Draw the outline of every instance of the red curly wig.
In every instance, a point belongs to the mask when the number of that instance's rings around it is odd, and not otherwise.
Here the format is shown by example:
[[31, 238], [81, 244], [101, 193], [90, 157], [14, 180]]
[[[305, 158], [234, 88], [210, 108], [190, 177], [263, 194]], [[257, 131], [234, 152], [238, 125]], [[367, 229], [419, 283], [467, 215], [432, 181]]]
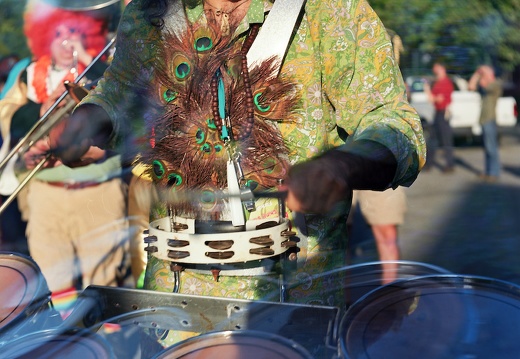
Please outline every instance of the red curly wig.
[[24, 15], [24, 32], [27, 38], [29, 48], [36, 60], [46, 55], [50, 55], [50, 47], [55, 35], [56, 28], [60, 25], [64, 25], [70, 28], [76, 28], [84, 37], [84, 46], [88, 53], [94, 57], [103, 49], [106, 44], [106, 37], [108, 30], [106, 19], [95, 17], [92, 12], [80, 11], [71, 11], [57, 8], [37, 0], [29, 0], [26, 7]]

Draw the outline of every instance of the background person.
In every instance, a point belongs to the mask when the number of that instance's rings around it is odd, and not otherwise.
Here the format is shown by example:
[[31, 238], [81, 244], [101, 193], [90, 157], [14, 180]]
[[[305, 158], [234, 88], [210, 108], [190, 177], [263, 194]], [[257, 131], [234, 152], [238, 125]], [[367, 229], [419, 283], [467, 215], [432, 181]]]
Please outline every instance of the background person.
[[[407, 208], [405, 192], [403, 188], [399, 187], [394, 190], [378, 191], [354, 191], [353, 195], [352, 208], [348, 218], [348, 222], [351, 228], [353, 224], [353, 215], [356, 208], [359, 210], [370, 227], [375, 240], [380, 261], [398, 261], [400, 258], [400, 252], [398, 242], [398, 227], [404, 223], [404, 218]], [[386, 284], [396, 279], [396, 272], [397, 266], [393, 263], [388, 263], [383, 265], [383, 271], [382, 282]]]
[[503, 82], [495, 76], [495, 70], [490, 66], [484, 65], [479, 67], [470, 79], [468, 86], [469, 90], [473, 91], [477, 91], [481, 94], [482, 100], [482, 106], [479, 121], [482, 128], [482, 134], [485, 158], [485, 168], [484, 173], [480, 175], [483, 180], [489, 182], [496, 182], [500, 174], [500, 161], [499, 154], [498, 133], [496, 119], [496, 108], [498, 99], [502, 96], [503, 90]]
[[445, 166], [442, 167], [442, 171], [446, 173], [450, 173], [454, 171], [453, 137], [452, 129], [449, 122], [450, 118], [449, 111], [449, 106], [451, 103], [451, 97], [454, 90], [454, 86], [447, 74], [446, 68], [444, 64], [438, 62], [433, 65], [432, 71], [435, 76], [435, 81], [432, 87], [425, 83], [424, 88], [429, 100], [434, 106], [435, 110], [434, 117], [433, 130], [430, 135], [431, 139], [431, 145], [428, 149], [428, 158], [426, 166], [427, 169], [434, 165], [436, 160], [436, 154], [438, 147], [443, 149], [445, 157]]

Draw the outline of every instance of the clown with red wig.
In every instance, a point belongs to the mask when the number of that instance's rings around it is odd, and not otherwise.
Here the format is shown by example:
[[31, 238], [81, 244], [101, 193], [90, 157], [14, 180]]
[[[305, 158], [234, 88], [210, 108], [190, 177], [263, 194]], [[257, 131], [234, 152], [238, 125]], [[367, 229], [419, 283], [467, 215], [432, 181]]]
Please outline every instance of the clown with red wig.
[[[123, 184], [120, 178], [121, 170], [120, 156], [92, 146], [86, 156], [88, 165], [74, 168], [59, 164], [39, 172], [18, 198], [20, 209], [27, 222], [27, 239], [30, 254], [40, 267], [51, 291], [55, 293], [70, 290], [79, 290], [91, 284], [104, 285], [120, 285], [125, 279], [129, 267], [127, 263], [127, 228]], [[34, 61], [20, 74], [18, 83], [10, 91], [9, 105], [3, 106], [0, 102], [0, 115], [4, 116], [7, 110], [11, 112], [10, 142], [13, 146], [47, 111], [65, 91], [64, 81], [73, 82], [90, 64], [91, 66], [85, 77], [90, 81], [95, 81], [102, 75], [107, 65], [101, 61], [91, 64], [107, 43], [108, 23], [99, 13], [84, 11], [71, 11], [54, 7], [41, 1], [29, 0], [24, 16], [24, 30]], [[24, 156], [26, 169], [30, 169], [33, 163], [44, 154], [48, 138], [37, 142]]]
[[[29, 66], [27, 70], [28, 98], [34, 102], [44, 104], [40, 112], [41, 116], [63, 92], [64, 88], [60, 86], [65, 81], [74, 81], [76, 76], [80, 73], [91, 63], [93, 58], [106, 46], [107, 24], [104, 19], [90, 15], [86, 12], [76, 12], [55, 8], [40, 1], [29, 1], [24, 16], [24, 32], [27, 38], [29, 47], [34, 57], [35, 62]], [[95, 74], [89, 73], [90, 77], [99, 77], [104, 69], [103, 65], [97, 69], [91, 69]]]

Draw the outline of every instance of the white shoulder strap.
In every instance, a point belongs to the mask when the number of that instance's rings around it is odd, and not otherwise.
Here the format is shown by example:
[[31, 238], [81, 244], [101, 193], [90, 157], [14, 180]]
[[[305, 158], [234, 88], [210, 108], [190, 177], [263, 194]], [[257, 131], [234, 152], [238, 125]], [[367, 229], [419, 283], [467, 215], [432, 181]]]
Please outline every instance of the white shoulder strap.
[[184, 1], [175, 1], [170, 4], [168, 10], [168, 14], [164, 18], [165, 23], [165, 27], [171, 32], [175, 34], [181, 34], [185, 32], [188, 26], [188, 22], [185, 11], [184, 6]]
[[280, 68], [283, 59], [288, 48], [291, 37], [301, 10], [306, 0], [276, 0], [255, 40], [247, 54], [248, 65], [250, 69], [268, 59], [276, 57]]

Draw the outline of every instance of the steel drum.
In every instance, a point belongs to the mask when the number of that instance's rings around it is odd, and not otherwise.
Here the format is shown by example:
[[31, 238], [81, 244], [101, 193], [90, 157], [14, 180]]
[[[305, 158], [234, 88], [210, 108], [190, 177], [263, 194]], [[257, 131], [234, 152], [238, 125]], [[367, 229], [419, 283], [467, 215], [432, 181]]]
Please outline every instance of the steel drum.
[[167, 359], [180, 358], [184, 359], [223, 358], [236, 359], [240, 358], [257, 359], [309, 359], [313, 357], [301, 346], [297, 343], [281, 336], [258, 331], [224, 331], [205, 334], [191, 338], [169, 348], [153, 358], [158, 359]]
[[380, 288], [373, 291], [354, 304], [343, 317], [339, 330], [339, 352], [341, 357], [348, 359], [405, 359], [409, 358], [436, 359], [511, 359], [520, 357], [520, 342], [518, 332], [520, 325], [520, 287], [513, 284], [488, 278], [451, 275], [429, 276], [399, 281]]
[[[135, 354], [139, 351], [149, 358], [162, 352], [164, 348], [200, 333], [238, 331], [253, 331], [267, 333], [289, 339], [299, 344], [318, 358], [325, 357], [320, 353], [327, 353], [329, 358], [337, 353], [337, 341], [333, 337], [339, 316], [338, 308], [321, 306], [248, 300], [228, 298], [199, 296], [184, 294], [98, 286], [91, 285], [82, 292], [73, 311], [61, 327], [82, 327], [103, 336], [109, 344], [118, 358], [136, 358]], [[107, 324], [112, 333], [105, 331]]]
[[112, 359], [116, 359], [109, 345], [99, 335], [85, 331], [69, 331], [65, 332], [53, 331], [43, 331], [30, 334], [20, 338], [8, 344], [1, 349], [2, 353], [0, 358], [11, 359]]
[[40, 330], [55, 327], [61, 323], [61, 317], [52, 307], [50, 292], [37, 264], [31, 258], [17, 254], [0, 252], [0, 345], [16, 337]]

